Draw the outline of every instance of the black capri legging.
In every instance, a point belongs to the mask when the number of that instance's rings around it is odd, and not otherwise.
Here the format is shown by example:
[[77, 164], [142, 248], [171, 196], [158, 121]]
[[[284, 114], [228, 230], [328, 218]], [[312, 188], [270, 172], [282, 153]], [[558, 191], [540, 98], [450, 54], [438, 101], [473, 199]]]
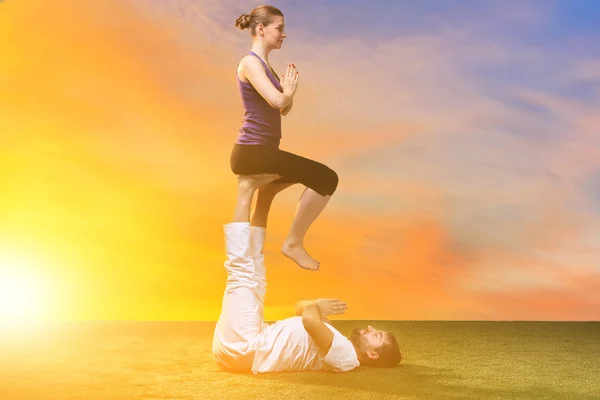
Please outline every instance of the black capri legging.
[[334, 194], [338, 184], [338, 174], [324, 164], [278, 149], [264, 145], [243, 145], [235, 143], [230, 158], [230, 164], [232, 172], [237, 175], [276, 174], [282, 176], [273, 183], [300, 183], [324, 196]]

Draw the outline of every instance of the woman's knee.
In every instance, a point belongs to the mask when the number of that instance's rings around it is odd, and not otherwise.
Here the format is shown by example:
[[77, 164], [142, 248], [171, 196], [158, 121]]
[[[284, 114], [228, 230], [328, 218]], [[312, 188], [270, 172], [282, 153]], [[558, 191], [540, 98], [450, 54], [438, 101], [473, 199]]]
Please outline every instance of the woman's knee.
[[339, 183], [339, 177], [337, 173], [333, 170], [331, 168], [327, 167], [326, 173], [324, 175], [324, 190], [327, 196], [328, 195], [332, 195], [336, 190]]

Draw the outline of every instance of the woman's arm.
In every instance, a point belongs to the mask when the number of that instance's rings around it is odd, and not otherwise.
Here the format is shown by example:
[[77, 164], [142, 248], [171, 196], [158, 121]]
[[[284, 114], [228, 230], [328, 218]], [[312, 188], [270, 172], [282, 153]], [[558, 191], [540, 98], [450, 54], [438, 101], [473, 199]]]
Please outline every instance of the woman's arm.
[[293, 101], [293, 94], [280, 92], [270, 81], [262, 64], [256, 57], [245, 57], [242, 61], [243, 72], [245, 76], [252, 85], [273, 108], [282, 109], [286, 108]]
[[282, 116], [286, 116], [292, 108], [293, 106], [293, 99], [292, 97], [292, 102], [287, 106], [279, 111]]

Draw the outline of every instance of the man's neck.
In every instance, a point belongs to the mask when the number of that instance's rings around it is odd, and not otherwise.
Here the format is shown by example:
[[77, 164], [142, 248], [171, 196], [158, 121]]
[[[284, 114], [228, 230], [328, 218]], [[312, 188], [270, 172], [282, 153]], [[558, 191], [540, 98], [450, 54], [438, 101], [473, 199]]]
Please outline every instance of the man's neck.
[[357, 349], [353, 342], [352, 344], [357, 356], [357, 358], [360, 364], [362, 364], [362, 361], [360, 356], [361, 352], [360, 354], [358, 347]]

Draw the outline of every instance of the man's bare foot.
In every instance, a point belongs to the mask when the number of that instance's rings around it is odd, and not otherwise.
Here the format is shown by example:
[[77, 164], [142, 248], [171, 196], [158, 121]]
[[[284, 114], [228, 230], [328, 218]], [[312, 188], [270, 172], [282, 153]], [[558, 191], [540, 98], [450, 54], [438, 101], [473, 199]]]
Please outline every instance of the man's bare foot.
[[267, 184], [280, 178], [281, 176], [277, 174], [258, 174], [256, 175], [238, 175], [238, 187], [242, 189], [249, 190], [256, 190], [262, 186]]
[[281, 249], [282, 254], [296, 262], [301, 268], [312, 271], [319, 271], [320, 263], [312, 258], [305, 250], [302, 245], [296, 245], [285, 242]]

